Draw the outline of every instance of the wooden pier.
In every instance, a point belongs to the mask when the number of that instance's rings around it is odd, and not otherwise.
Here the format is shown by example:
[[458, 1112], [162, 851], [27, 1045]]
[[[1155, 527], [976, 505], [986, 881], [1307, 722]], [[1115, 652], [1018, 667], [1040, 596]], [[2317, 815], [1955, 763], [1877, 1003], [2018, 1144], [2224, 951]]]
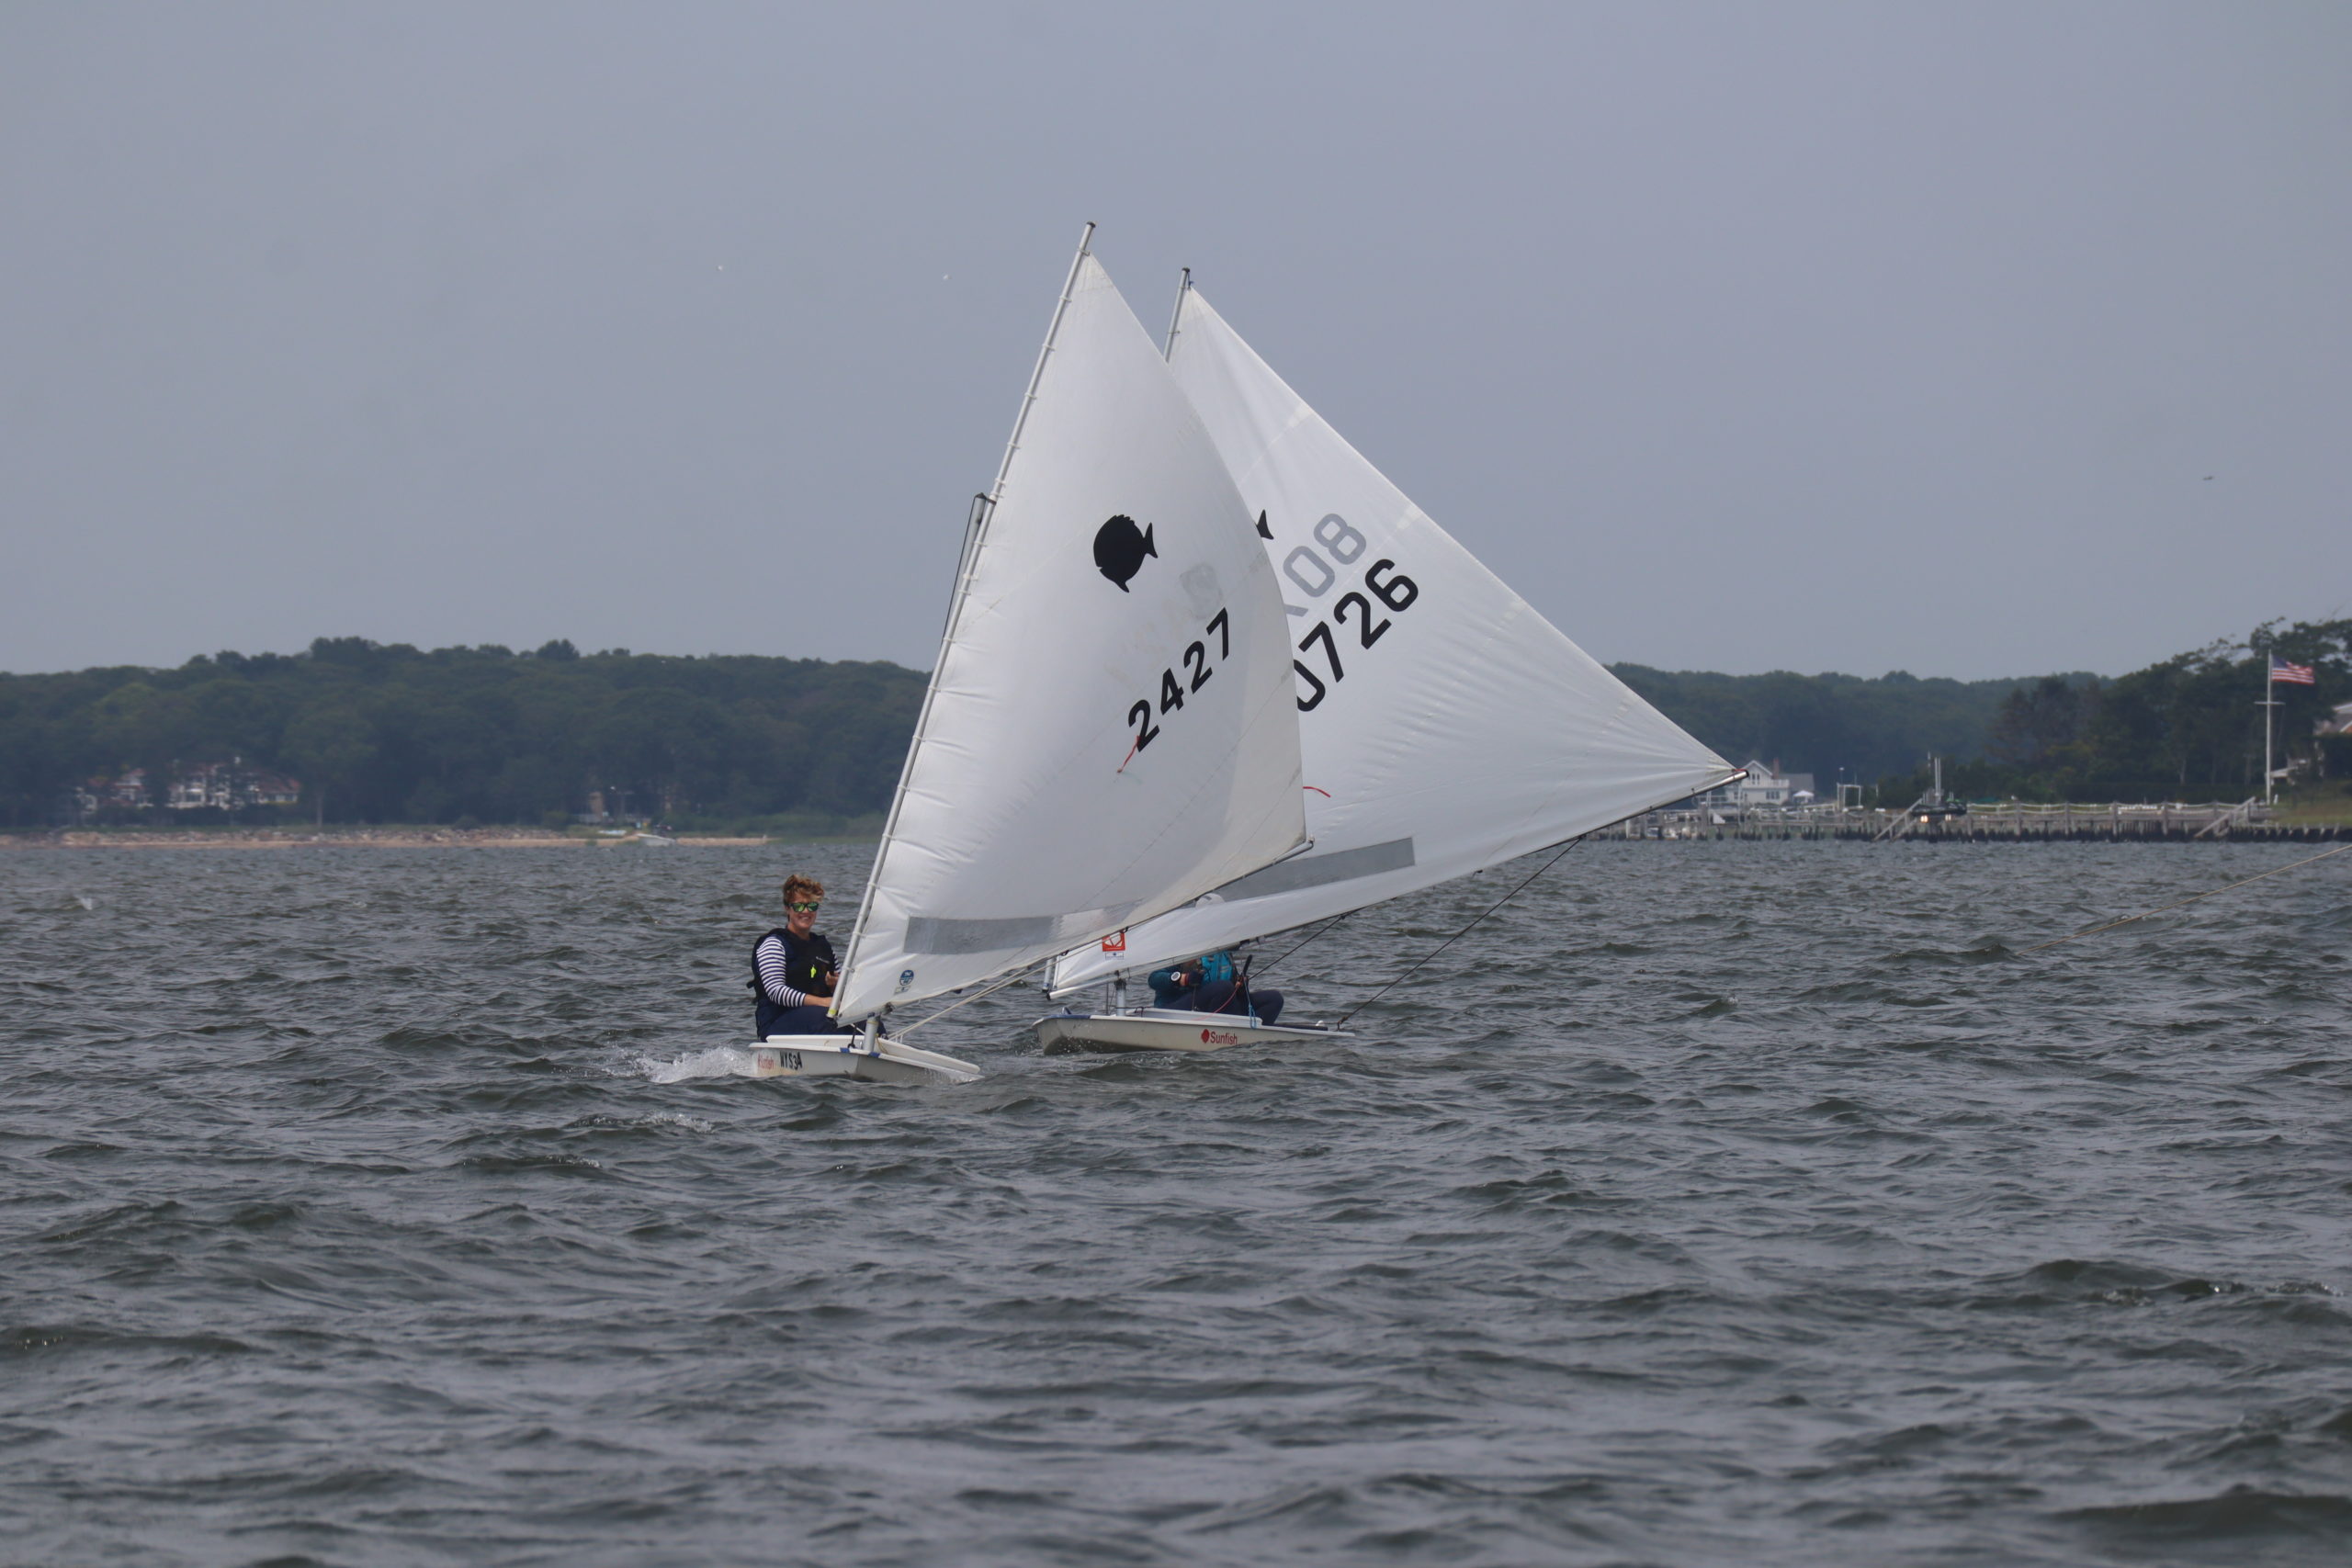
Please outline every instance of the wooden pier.
[[1602, 836], [1634, 839], [1744, 840], [1856, 840], [1877, 842], [2047, 841], [2320, 841], [2352, 838], [2352, 829], [2341, 823], [2282, 822], [2256, 799], [2238, 804], [1979, 804], [1950, 814], [1816, 806], [1779, 809], [1682, 809], [1649, 813], [1606, 830]]

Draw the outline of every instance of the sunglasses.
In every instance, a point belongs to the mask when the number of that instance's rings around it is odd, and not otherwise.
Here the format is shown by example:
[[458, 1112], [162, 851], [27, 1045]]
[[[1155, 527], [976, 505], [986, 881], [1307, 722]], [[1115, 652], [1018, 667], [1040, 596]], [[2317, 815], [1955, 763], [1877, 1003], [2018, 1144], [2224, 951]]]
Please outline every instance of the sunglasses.
[[797, 913], [815, 913], [821, 906], [817, 902], [794, 902], [786, 904], [787, 911]]

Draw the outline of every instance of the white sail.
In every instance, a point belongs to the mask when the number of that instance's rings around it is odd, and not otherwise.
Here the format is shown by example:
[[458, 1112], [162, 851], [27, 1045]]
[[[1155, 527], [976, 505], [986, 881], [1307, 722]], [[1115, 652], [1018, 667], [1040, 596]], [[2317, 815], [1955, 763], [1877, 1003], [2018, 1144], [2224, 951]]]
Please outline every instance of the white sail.
[[1286, 617], [1268, 563], [1227, 471], [1154, 344], [1094, 259], [1081, 249], [988, 512], [967, 550], [954, 607], [837, 995], [836, 1013], [852, 1021], [986, 979], [1158, 914], [1287, 854], [1303, 841], [1302, 787]]
[[1119, 970], [1139, 970], [1365, 906], [1522, 855], [1722, 783], [1737, 772], [1612, 677], [1429, 518], [1324, 422], [1188, 287], [1179, 304], [1169, 361], [1238, 485], [1280, 576], [1295, 651], [1311, 852], [1226, 885], [1193, 905], [1126, 931], [1121, 953], [1091, 947], [1067, 953], [1053, 971], [1057, 994]]

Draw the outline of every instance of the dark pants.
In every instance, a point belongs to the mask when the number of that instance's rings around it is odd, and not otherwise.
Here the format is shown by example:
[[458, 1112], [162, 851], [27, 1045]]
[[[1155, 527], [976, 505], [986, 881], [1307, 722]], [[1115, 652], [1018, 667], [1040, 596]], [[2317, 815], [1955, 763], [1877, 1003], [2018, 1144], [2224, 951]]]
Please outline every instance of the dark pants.
[[1276, 1021], [1283, 1006], [1283, 994], [1272, 990], [1252, 990], [1248, 993], [1246, 1006], [1236, 994], [1239, 987], [1238, 980], [1203, 984], [1193, 994], [1193, 1006], [1197, 1011], [1239, 1014], [1253, 1013], [1259, 1022], [1270, 1025]]
[[845, 1029], [830, 1016], [825, 1008], [815, 1005], [783, 1007], [763, 997], [758, 1001], [756, 1030], [757, 1038], [763, 1040], [772, 1035], [807, 1035], [842, 1032]]

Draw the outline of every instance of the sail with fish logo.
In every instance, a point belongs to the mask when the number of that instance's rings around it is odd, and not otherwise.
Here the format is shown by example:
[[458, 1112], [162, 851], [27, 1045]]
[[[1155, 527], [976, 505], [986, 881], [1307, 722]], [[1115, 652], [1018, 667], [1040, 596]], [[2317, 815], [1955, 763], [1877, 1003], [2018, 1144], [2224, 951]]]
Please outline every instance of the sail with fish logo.
[[1306, 405], [1192, 288], [1188, 274], [1170, 330], [1167, 359], [1240, 491], [1284, 597], [1306, 791], [1307, 852], [1224, 885], [1182, 908], [1127, 929], [1116, 952], [1093, 943], [1069, 951], [1054, 965], [1053, 994], [1353, 910], [1526, 854], [1724, 783], [1738, 773], [1602, 668], [1429, 517]]
[[897, 1007], [979, 983], [1150, 919], [1279, 860], [1305, 841], [1289, 626], [1275, 576], [1224, 461], [1152, 340], [1082, 242], [989, 502], [975, 514], [943, 640], [834, 1000], [845, 1024], [875, 1020]]

